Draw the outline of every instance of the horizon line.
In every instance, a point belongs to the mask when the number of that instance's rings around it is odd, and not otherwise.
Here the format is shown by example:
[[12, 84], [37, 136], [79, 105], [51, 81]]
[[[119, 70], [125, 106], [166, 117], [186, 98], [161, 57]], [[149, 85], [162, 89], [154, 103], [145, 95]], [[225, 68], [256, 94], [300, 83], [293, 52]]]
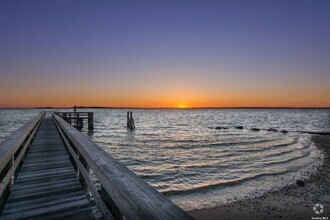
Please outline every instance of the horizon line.
[[[307, 107], [309, 106], [301, 107], [288, 107], [284, 106], [284, 107], [277, 106], [273, 107], [257, 106], [249, 106], [229, 107], [187, 107], [183, 108], [173, 107], [126, 107], [124, 106], [120, 107], [100, 106], [76, 106], [77, 109], [81, 108], [102, 109], [180, 109], [184, 110], [185, 109], [330, 109], [330, 105], [329, 107]], [[40, 107], [0, 107], [0, 109], [72, 109], [75, 107], [56, 107], [46, 106], [42, 106]]]

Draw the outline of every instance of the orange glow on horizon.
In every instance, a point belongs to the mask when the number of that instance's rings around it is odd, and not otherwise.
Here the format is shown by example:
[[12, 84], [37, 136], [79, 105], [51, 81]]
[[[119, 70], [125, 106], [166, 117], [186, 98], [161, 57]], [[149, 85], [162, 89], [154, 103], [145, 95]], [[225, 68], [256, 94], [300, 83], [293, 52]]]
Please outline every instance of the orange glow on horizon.
[[215, 81], [209, 82], [201, 82], [201, 80], [196, 80], [185, 84], [183, 80], [178, 79], [168, 82], [161, 80], [154, 83], [127, 85], [118, 86], [117, 84], [110, 86], [106, 81], [101, 83], [80, 81], [80, 85], [60, 83], [55, 77], [54, 83], [48, 84], [42, 81], [38, 82], [38, 86], [33, 82], [28, 83], [0, 82], [0, 108], [17, 108], [52, 107], [56, 108], [77, 106], [96, 107], [159, 108], [189, 108], [212, 107], [330, 107], [330, 91], [329, 87], [318, 85], [318, 90], [314, 89], [312, 85], [306, 90], [306, 86], [294, 85], [287, 87], [279, 83], [269, 84], [259, 84], [256, 87], [250, 86], [243, 87], [239, 84], [232, 83], [221, 85]]
[[177, 105], [176, 104], [176, 108], [181, 109], [189, 108], [187, 104], [183, 103], [181, 103]]

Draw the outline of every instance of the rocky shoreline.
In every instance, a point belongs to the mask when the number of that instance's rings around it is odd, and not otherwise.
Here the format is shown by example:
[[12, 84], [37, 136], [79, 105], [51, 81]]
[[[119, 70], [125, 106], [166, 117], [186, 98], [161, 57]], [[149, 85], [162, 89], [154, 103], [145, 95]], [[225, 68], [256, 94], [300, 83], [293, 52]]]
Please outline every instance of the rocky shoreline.
[[[257, 198], [236, 202], [219, 207], [207, 209], [194, 210], [188, 213], [198, 220], [232, 219], [307, 219], [311, 220], [322, 219], [330, 219], [330, 139], [330, 135], [312, 135], [312, 140], [316, 145], [324, 154], [324, 160], [322, 165], [318, 169], [308, 180], [304, 182], [303, 186], [293, 185], [289, 185], [278, 191], [267, 194]], [[316, 204], [322, 204], [323, 208], [323, 213], [317, 214], [313, 209]], [[320, 206], [315, 206], [316, 211], [320, 212]]]

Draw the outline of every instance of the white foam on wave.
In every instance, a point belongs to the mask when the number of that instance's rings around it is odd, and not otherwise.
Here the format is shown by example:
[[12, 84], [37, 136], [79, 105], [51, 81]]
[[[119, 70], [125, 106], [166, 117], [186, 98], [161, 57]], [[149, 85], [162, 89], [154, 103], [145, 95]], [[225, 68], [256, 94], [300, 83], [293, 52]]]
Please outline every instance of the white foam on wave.
[[308, 156], [289, 162], [285, 166], [285, 167], [280, 174], [266, 175], [242, 182], [236, 185], [213, 188], [208, 190], [195, 191], [187, 194], [173, 195], [168, 196], [170, 199], [182, 208], [187, 211], [198, 209], [209, 208], [215, 207], [234, 202], [251, 198], [258, 197], [270, 192], [279, 190], [288, 185], [295, 184], [297, 179], [308, 179], [312, 173], [316, 172], [317, 168], [323, 163], [324, 156], [321, 151], [316, 148], [316, 146], [304, 137], [305, 138], [300, 138], [299, 143], [304, 144], [310, 144], [309, 148], [310, 152]]

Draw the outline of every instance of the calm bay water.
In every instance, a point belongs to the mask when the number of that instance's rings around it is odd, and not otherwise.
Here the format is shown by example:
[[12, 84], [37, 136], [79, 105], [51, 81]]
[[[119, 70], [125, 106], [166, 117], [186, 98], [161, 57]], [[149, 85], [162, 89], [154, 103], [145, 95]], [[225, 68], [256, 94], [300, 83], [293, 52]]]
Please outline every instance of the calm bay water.
[[[185, 210], [214, 206], [250, 197], [256, 196], [292, 183], [299, 178], [304, 178], [307, 171], [312, 171], [322, 160], [322, 155], [310, 141], [310, 135], [301, 133], [296, 131], [330, 131], [330, 109], [204, 109], [182, 110], [136, 109], [132, 110], [136, 126], [136, 131], [130, 131], [126, 129], [126, 109], [86, 109], [82, 111], [94, 111], [94, 133], [81, 130], [113, 157], [125, 165], [158, 190], [162, 192]], [[2, 109], [0, 113], [0, 141], [29, 120], [41, 110], [8, 110]], [[284, 129], [290, 132], [287, 134], [265, 131], [269, 128]], [[215, 130], [217, 126], [229, 127], [225, 130]], [[260, 132], [250, 131], [252, 127], [261, 128]], [[243, 130], [235, 129], [235, 126], [244, 126]]]

